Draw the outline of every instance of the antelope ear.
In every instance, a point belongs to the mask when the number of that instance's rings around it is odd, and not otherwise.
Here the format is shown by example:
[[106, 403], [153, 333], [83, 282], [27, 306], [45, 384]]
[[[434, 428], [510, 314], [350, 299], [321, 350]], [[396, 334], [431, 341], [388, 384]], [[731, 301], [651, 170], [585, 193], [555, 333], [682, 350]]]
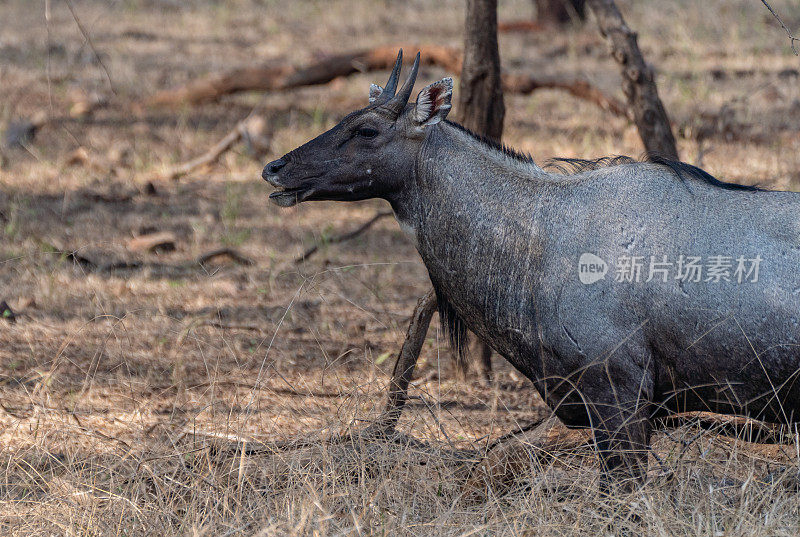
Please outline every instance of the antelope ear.
[[371, 104], [375, 102], [380, 96], [384, 90], [381, 86], [374, 84], [370, 84], [369, 93], [369, 103]]
[[453, 83], [452, 78], [447, 77], [424, 88], [418, 95], [415, 108], [413, 112], [413, 118], [416, 123], [420, 125], [434, 125], [446, 117], [451, 108], [451, 102]]

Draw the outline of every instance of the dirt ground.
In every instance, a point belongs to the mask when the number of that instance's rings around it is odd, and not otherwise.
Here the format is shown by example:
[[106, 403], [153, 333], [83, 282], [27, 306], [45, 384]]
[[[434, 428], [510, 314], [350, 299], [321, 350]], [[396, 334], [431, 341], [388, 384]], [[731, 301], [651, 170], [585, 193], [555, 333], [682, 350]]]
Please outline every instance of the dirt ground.
[[[0, 294], [16, 315], [16, 324], [0, 319], [0, 532], [9, 535], [150, 535], [224, 535], [245, 534], [572, 535], [578, 533], [672, 535], [796, 535], [800, 530], [800, 501], [789, 477], [798, 473], [800, 445], [759, 446], [686, 427], [657, 439], [652, 473], [678, 477], [611, 501], [597, 491], [597, 469], [591, 453], [531, 471], [511, 493], [467, 499], [463, 489], [465, 461], [495, 439], [547, 414], [528, 381], [496, 356], [494, 385], [459, 378], [436, 320], [431, 327], [400, 431], [425, 443], [327, 445], [320, 440], [367, 424], [382, 409], [385, 387], [411, 311], [428, 286], [427, 274], [412, 246], [390, 217], [346, 244], [326, 244], [331, 237], [357, 227], [387, 205], [376, 200], [351, 204], [312, 203], [282, 211], [266, 201], [271, 189], [259, 177], [264, 164], [319, 133], [366, 102], [369, 82], [384, 83], [387, 73], [361, 74], [290, 92], [236, 94], [206, 105], [154, 110], [136, 105], [149, 95], [211, 73], [277, 58], [302, 66], [324, 55], [380, 45], [411, 43], [462, 46], [463, 1], [202, 1], [189, 3], [167, 0], [8, 2], [0, 5], [0, 127], [46, 114], [59, 120], [46, 124], [24, 148], [5, 148], [0, 157]], [[628, 23], [639, 32], [643, 54], [657, 68], [660, 93], [675, 127], [681, 157], [725, 180], [789, 190], [800, 190], [800, 62], [773, 16], [758, 1], [658, 2], [619, 2]], [[537, 159], [643, 153], [633, 125], [565, 92], [542, 89], [529, 96], [507, 95], [505, 142]], [[619, 74], [592, 20], [558, 31], [502, 33], [501, 56], [507, 71], [585, 79], [609, 94], [621, 97]], [[251, 112], [265, 119], [268, 149], [260, 153], [239, 142], [216, 163], [174, 181], [156, 177], [165, 168], [202, 154]], [[156, 231], [174, 234], [174, 249], [141, 252], [129, 248], [131, 238]], [[531, 1], [502, 0], [500, 21], [533, 18]], [[80, 119], [66, 119], [75, 101], [105, 97], [110, 105]], [[771, 1], [790, 29], [800, 28], [800, 4]], [[253, 264], [221, 257], [199, 265], [198, 256], [222, 247], [235, 249]], [[424, 68], [418, 86], [451, 74], [436, 68]], [[305, 263], [293, 261], [315, 243], [322, 249]], [[287, 451], [282, 443], [303, 441], [303, 447]]]

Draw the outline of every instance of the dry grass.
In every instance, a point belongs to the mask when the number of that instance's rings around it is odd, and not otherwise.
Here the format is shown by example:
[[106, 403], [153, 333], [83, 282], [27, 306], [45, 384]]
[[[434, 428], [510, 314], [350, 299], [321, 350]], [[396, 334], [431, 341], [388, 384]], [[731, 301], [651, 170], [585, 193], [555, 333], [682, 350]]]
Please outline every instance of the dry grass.
[[560, 453], [544, 466], [531, 457], [527, 472], [502, 487], [487, 481], [484, 486], [463, 486], [482, 450], [457, 450], [444, 441], [419, 442], [401, 435], [397, 442], [350, 440], [331, 443], [312, 437], [288, 445], [231, 442], [227, 438], [240, 436], [224, 429], [203, 432], [165, 420], [133, 446], [76, 418], [58, 420], [51, 410], [37, 411], [40, 440], [3, 457], [3, 525], [6, 535], [152, 535], [155, 528], [167, 535], [199, 534], [318, 535], [363, 534], [408, 535], [568, 535], [572, 534], [778, 536], [796, 535], [800, 513], [796, 448], [766, 448], [711, 434], [698, 436], [691, 426], [657, 438], [655, 450], [662, 462], [651, 461], [651, 481], [633, 493], [621, 491], [606, 496], [599, 491], [597, 469], [591, 448]]
[[[545, 414], [528, 381], [497, 359], [498, 385], [486, 388], [457, 380], [435, 323], [425, 346], [413, 400], [402, 421], [400, 442], [324, 442], [376, 417], [389, 371], [414, 302], [427, 286], [426, 271], [394, 222], [386, 219], [353, 242], [325, 247], [303, 266], [291, 262], [311, 244], [356, 226], [384, 207], [379, 201], [344, 205], [319, 203], [280, 212], [265, 201], [269, 190], [258, 178], [263, 162], [296, 146], [364, 103], [370, 76], [355, 77], [286, 94], [241, 95], [195, 109], [128, 115], [111, 106], [90, 120], [44, 128], [28, 151], [7, 151], [0, 172], [0, 294], [20, 316], [14, 326], [0, 320], [0, 532], [4, 535], [311, 535], [380, 533], [390, 535], [798, 535], [800, 504], [797, 500], [798, 442], [764, 447], [687, 427], [656, 436], [649, 483], [634, 493], [599, 494], [596, 457], [586, 448], [562, 453], [544, 465], [534, 462], [513, 482], [464, 487], [471, 470], [490, 441]], [[15, 0], [0, 5], [0, 19], [7, 21], [0, 39], [0, 123], [41, 112], [64, 115], [75, 96], [101, 92], [123, 104], [205, 73], [281, 55], [301, 64], [321, 53], [410, 40], [459, 46], [462, 0], [435, 2], [196, 2], [189, 6], [169, 0], [73, 3], [111, 79], [92, 55], [64, 2], [51, 2], [47, 19], [41, 5]], [[792, 189], [800, 185], [800, 61], [789, 53], [788, 41], [759, 1], [621, 2], [647, 56], [660, 69], [660, 92], [680, 132], [680, 152], [722, 178]], [[544, 91], [507, 100], [506, 142], [538, 158], [641, 153], [633, 127], [563, 93]], [[560, 33], [502, 35], [502, 55], [508, 69], [586, 77], [609, 93], [620, 92], [616, 68], [591, 24]], [[154, 196], [144, 188], [152, 172], [200, 154], [253, 110], [267, 119], [272, 140], [269, 155], [255, 158], [240, 144], [217, 165], [176, 182], [156, 182]], [[173, 232], [178, 239], [173, 252], [134, 254], [124, 247], [130, 237], [147, 229]], [[220, 246], [233, 246], [256, 262], [250, 267], [223, 260], [201, 267], [191, 261]], [[74, 250], [97, 264], [120, 260], [144, 263], [136, 269], [98, 271], [58, 252]], [[501, 20], [530, 17], [530, 1], [501, 1]], [[771, 1], [793, 30], [800, 24], [797, 4]], [[67, 155], [80, 146], [102, 166], [67, 165]], [[421, 84], [447, 74], [429, 68], [421, 73]]]

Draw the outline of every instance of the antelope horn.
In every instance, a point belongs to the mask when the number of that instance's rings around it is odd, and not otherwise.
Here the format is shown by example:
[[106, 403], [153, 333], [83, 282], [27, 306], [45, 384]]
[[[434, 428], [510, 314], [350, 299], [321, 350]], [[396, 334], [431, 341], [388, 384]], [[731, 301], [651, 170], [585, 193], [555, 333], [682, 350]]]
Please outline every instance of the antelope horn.
[[385, 106], [397, 116], [403, 111], [411, 95], [418, 72], [420, 61], [420, 54], [418, 51], [410, 73], [404, 84], [400, 89], [397, 94], [388, 101], [387, 101]]
[[398, 80], [402, 64], [402, 49], [400, 49], [394, 66], [391, 73], [388, 81], [385, 87], [379, 96], [378, 96], [376, 104], [387, 103], [395, 94]]

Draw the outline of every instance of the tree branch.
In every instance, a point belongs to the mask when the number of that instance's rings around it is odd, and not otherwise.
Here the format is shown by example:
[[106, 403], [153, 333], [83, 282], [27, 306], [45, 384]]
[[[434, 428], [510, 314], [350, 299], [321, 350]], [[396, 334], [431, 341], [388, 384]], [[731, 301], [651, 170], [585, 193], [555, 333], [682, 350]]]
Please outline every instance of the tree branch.
[[[385, 217], [392, 215], [392, 211], [382, 211], [377, 213], [369, 220], [354, 230], [332, 238], [324, 242], [327, 244], [337, 244], [354, 238], [368, 229], [379, 220]], [[315, 244], [300, 256], [294, 260], [294, 264], [299, 264], [305, 261], [315, 253], [318, 251], [320, 244]]]
[[637, 34], [628, 27], [613, 0], [587, 0], [599, 25], [601, 34], [610, 42], [612, 54], [620, 67], [623, 80], [623, 91], [638, 131], [647, 152], [655, 153], [668, 158], [678, 159], [677, 147], [666, 112], [658, 94], [653, 69], [644, 61], [637, 42]]
[[605, 94], [601, 90], [584, 80], [539, 79], [534, 77], [517, 74], [508, 74], [503, 77], [503, 87], [506, 92], [518, 94], [528, 94], [538, 89], [560, 89], [566, 91], [577, 98], [588, 101], [617, 116], [633, 120], [632, 114], [629, 113], [625, 103], [614, 97]]
[[800, 41], [799, 38], [794, 37], [787, 26], [775, 11], [765, 0], [761, 0], [762, 2], [777, 20], [780, 24], [786, 33], [790, 40], [791, 49], [796, 56], [798, 55], [798, 51], [795, 46], [795, 41]]

